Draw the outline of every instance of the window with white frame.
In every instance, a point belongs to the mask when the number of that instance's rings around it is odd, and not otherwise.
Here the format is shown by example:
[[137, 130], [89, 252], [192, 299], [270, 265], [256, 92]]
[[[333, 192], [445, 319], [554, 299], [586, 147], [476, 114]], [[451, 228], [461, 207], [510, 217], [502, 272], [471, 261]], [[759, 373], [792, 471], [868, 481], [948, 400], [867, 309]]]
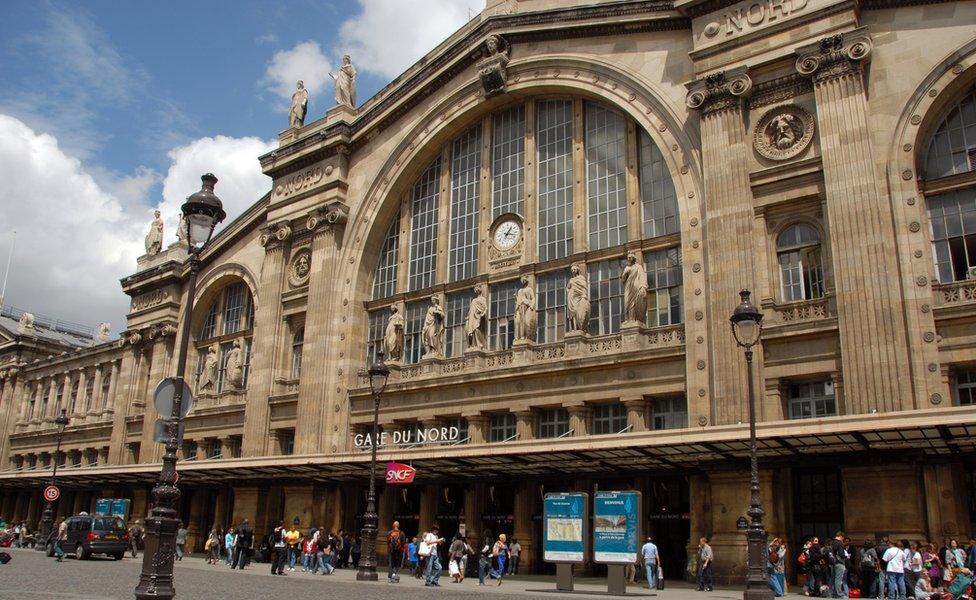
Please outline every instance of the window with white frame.
[[929, 144], [925, 160], [924, 176], [928, 180], [976, 171], [976, 86], [969, 89], [960, 100], [948, 109], [945, 116], [936, 129]]
[[573, 102], [560, 100], [548, 100], [537, 103], [537, 133], [538, 203], [537, 228], [539, 260], [546, 261], [568, 256], [573, 253]]
[[290, 377], [295, 380], [300, 379], [303, 353], [304, 337], [305, 330], [304, 326], [300, 326], [294, 334], [292, 338], [291, 349], [291, 366]]
[[626, 122], [622, 115], [597, 103], [587, 102], [585, 106], [585, 144], [589, 245], [590, 251], [624, 244], [627, 240], [626, 147]]
[[687, 402], [685, 396], [653, 399], [652, 408], [652, 430], [679, 429], [688, 427], [688, 419]]
[[594, 406], [592, 414], [592, 434], [612, 434], [622, 432], [627, 426], [627, 417], [625, 405], [619, 402], [601, 404]]
[[790, 302], [820, 298], [824, 296], [825, 291], [821, 251], [821, 241], [819, 232], [811, 225], [804, 223], [796, 223], [786, 228], [777, 238], [777, 255], [780, 268], [781, 290], [783, 302]]
[[961, 369], [955, 372], [954, 393], [956, 405], [961, 406], [972, 406], [976, 405], [976, 366], [971, 368]]
[[246, 387], [250, 369], [250, 361], [254, 323], [254, 305], [249, 286], [241, 280], [226, 286], [220, 290], [205, 314], [204, 323], [200, 330], [200, 335], [195, 342], [197, 351], [196, 380], [198, 384], [204, 368], [210, 347], [216, 345], [218, 349], [218, 359], [217, 380], [211, 391], [218, 393], [229, 389], [226, 380], [228, 356], [237, 341], [240, 345], [243, 373], [242, 389]]
[[450, 247], [448, 267], [448, 281], [460, 281], [477, 275], [478, 252], [481, 157], [481, 125], [474, 125], [452, 142], [450, 224]]
[[388, 297], [395, 294], [397, 289], [400, 219], [400, 215], [398, 211], [384, 239], [375, 273], [372, 297], [376, 299]]
[[467, 345], [467, 341], [464, 329], [465, 320], [473, 297], [473, 293], [471, 290], [449, 294], [446, 299], [445, 318], [445, 357], [459, 357], [463, 355]]
[[645, 268], [648, 280], [647, 325], [653, 327], [672, 325], [682, 323], [682, 264], [680, 248], [676, 247], [652, 252], [646, 252], [644, 256]]
[[792, 383], [788, 384], [788, 418], [793, 419], [815, 418], [837, 415], [833, 384], [831, 380], [810, 382]]
[[640, 189], [644, 237], [651, 238], [676, 233], [680, 230], [676, 194], [671, 176], [661, 152], [648, 133], [641, 129], [639, 133]]
[[931, 232], [931, 237], [937, 277], [940, 282], [947, 283], [969, 279], [976, 279], [976, 186], [930, 197], [926, 200]]
[[424, 289], [433, 285], [436, 271], [438, 227], [438, 211], [441, 165], [440, 157], [425, 170], [413, 188], [411, 206], [411, 223], [409, 285], [410, 290]]
[[520, 105], [494, 115], [492, 122], [492, 220], [505, 213], [514, 213], [524, 217], [525, 108]]
[[520, 286], [519, 280], [490, 285], [489, 314], [489, 350], [505, 350], [511, 348], [514, 341], [515, 330], [514, 321], [514, 316], [517, 292]]
[[560, 407], [554, 408], [544, 408], [539, 411], [538, 422], [538, 438], [556, 438], [564, 436], [569, 432], [569, 417], [568, 410]]
[[537, 322], [537, 342], [543, 344], [561, 341], [565, 336], [567, 318], [566, 313], [566, 288], [570, 273], [564, 270], [542, 273], [536, 275]]
[[507, 412], [505, 413], [494, 413], [490, 415], [489, 422], [489, 442], [499, 442], [512, 439], [516, 434], [517, 429], [516, 422], [516, 416], [512, 413]]
[[424, 319], [429, 303], [420, 301], [409, 303], [406, 306], [404, 318], [405, 322], [404, 329], [404, 362], [407, 364], [414, 364], [419, 362], [423, 355], [422, 331]]
[[589, 331], [593, 335], [605, 335], [619, 332], [621, 320], [622, 306], [622, 287], [620, 281], [622, 269], [622, 261], [617, 258], [588, 264], [591, 309]]

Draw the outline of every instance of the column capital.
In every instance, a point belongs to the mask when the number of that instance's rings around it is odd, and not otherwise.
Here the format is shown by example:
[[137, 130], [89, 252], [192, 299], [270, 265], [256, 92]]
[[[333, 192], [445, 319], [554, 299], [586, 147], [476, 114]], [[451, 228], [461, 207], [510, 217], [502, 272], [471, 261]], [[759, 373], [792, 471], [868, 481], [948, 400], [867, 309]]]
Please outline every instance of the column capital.
[[800, 47], [795, 50], [797, 58], [795, 67], [800, 74], [811, 77], [815, 84], [853, 72], [859, 72], [862, 64], [870, 60], [873, 44], [867, 28], [860, 28], [849, 32], [826, 37], [812, 44]]
[[742, 67], [731, 70], [714, 73], [685, 84], [689, 91], [686, 96], [686, 103], [689, 108], [700, 111], [704, 114], [726, 109], [740, 108], [742, 100], [748, 97], [751, 92], [753, 83], [748, 73], [748, 67]]

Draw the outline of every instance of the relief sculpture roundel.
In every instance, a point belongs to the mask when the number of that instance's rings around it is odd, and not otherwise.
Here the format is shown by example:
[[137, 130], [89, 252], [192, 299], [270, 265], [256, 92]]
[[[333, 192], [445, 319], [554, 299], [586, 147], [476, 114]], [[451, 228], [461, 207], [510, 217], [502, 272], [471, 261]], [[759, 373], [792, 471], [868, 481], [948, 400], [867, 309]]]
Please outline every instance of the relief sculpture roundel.
[[311, 268], [311, 254], [306, 248], [296, 253], [289, 270], [289, 283], [294, 287], [299, 287], [305, 285], [308, 281]]
[[795, 157], [805, 150], [812, 140], [815, 126], [813, 117], [804, 109], [795, 105], [782, 105], [773, 108], [765, 113], [756, 126], [754, 137], [754, 147], [759, 154], [768, 159], [776, 161], [780, 161]]

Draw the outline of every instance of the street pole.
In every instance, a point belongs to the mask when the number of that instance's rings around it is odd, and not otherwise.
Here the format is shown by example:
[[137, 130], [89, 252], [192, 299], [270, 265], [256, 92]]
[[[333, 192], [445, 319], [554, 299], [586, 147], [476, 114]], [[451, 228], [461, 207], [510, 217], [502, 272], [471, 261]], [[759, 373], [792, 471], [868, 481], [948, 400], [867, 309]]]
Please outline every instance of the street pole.
[[176, 545], [175, 540], [179, 522], [177, 507], [181, 494], [176, 484], [177, 474], [176, 468], [184, 384], [184, 379], [190, 335], [192, 312], [200, 263], [198, 253], [191, 251], [189, 258], [189, 276], [178, 357], [176, 378], [172, 412], [165, 425], [167, 434], [163, 464], [159, 480], [151, 492], [154, 507], [146, 521], [144, 559], [139, 583], [135, 589], [136, 600], [171, 599], [176, 595], [173, 580], [173, 570]]
[[750, 484], [751, 492], [750, 507], [747, 514], [752, 520], [747, 534], [748, 556], [748, 571], [746, 588], [744, 600], [771, 600], [774, 595], [768, 584], [768, 573], [766, 566], [768, 559], [768, 536], [763, 524], [764, 511], [761, 504], [758, 463], [755, 404], [753, 374], [753, 352], [751, 347], [744, 350], [747, 364], [750, 433], [750, 465], [751, 477]]
[[[51, 536], [53, 532], [53, 503], [45, 498], [45, 506], [42, 512], [38, 539], [44, 543], [39, 544], [35, 544], [35, 550], [42, 551], [46, 551]], [[56, 450], [53, 460], [53, 469], [50, 484], [52, 486], [56, 485], [56, 478], [61, 446], [65, 428], [69, 421], [66, 415], [66, 409], [61, 409], [61, 414], [55, 421], [59, 428], [57, 437]]]
[[363, 547], [363, 552], [361, 557], [357, 574], [357, 581], [378, 581], [377, 570], [376, 545], [378, 527], [378, 515], [376, 511], [376, 499], [375, 480], [378, 434], [378, 418], [380, 402], [380, 394], [374, 391], [374, 410], [372, 432], [371, 455], [369, 488], [366, 511], [363, 516], [364, 522], [361, 532]]

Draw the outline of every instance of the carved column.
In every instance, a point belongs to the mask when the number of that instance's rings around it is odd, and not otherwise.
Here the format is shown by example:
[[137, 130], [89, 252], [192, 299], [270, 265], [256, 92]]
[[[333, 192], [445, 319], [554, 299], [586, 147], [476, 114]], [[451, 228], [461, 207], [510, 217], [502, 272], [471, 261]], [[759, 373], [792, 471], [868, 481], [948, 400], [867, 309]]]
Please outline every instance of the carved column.
[[104, 378], [103, 370], [106, 365], [99, 364], [94, 367], [92, 375], [93, 379], [92, 394], [90, 409], [88, 415], [93, 418], [98, 416], [102, 412], [102, 407], [100, 407], [102, 385]]
[[[155, 387], [162, 379], [175, 375], [172, 358], [174, 350], [174, 337], [160, 336], [153, 343], [153, 350], [144, 356], [150, 357], [146, 378], [147, 385], [142, 394], [142, 400], [145, 404], [141, 438], [139, 462], [146, 463], [159, 461], [164, 451], [163, 445], [154, 442], [155, 421], [160, 416], [155, 409], [153, 398]], [[187, 372], [192, 372], [192, 363], [188, 363]], [[192, 378], [187, 374], [186, 379], [192, 382]]]
[[78, 376], [77, 393], [75, 397], [75, 401], [72, 415], [74, 424], [78, 424], [79, 422], [83, 422], [86, 415], [85, 404], [85, 395], [88, 376], [87, 369], [80, 369]]
[[15, 431], [17, 406], [14, 400], [23, 398], [24, 381], [25, 377], [20, 374], [19, 369], [13, 368], [7, 372], [7, 376], [3, 383], [3, 393], [0, 399], [0, 417], [2, 417], [2, 429], [0, 429], [0, 465], [8, 464], [10, 453], [10, 436]]
[[264, 256], [256, 302], [254, 340], [261, 340], [261, 346], [253, 353], [247, 389], [242, 446], [242, 456], [249, 457], [268, 455], [267, 436], [270, 408], [268, 401], [274, 382], [275, 359], [282, 344], [282, 332], [285, 325], [281, 317], [281, 296], [287, 276], [284, 243], [276, 240], [269, 243]]
[[627, 409], [627, 423], [631, 432], [640, 431], [646, 431], [648, 428], [647, 420], [648, 412], [648, 401], [642, 396], [636, 396], [638, 397], [621, 398], [621, 401]]
[[489, 418], [485, 415], [478, 414], [467, 417], [469, 429], [468, 430], [471, 444], [481, 444], [485, 443], [487, 439], [488, 425]]
[[[749, 176], [750, 139], [744, 123], [743, 102], [751, 90], [752, 82], [745, 68], [708, 76], [690, 83], [686, 101], [689, 108], [699, 111], [701, 120], [702, 156], [705, 193], [705, 216], [708, 235], [705, 251], [707, 268], [707, 300], [711, 361], [711, 394], [689, 390], [689, 417], [694, 422], [705, 416], [710, 424], [726, 424], [748, 421], [747, 378], [743, 356], [730, 331], [727, 319], [740, 301], [739, 291], [744, 288], [754, 289], [756, 267], [752, 248], [754, 212]], [[757, 374], [762, 372], [761, 351], [757, 353]], [[688, 319], [700, 320], [705, 315], [691, 314]]]
[[532, 410], [524, 410], [522, 411], [516, 411], [515, 414], [517, 420], [516, 425], [516, 429], [519, 440], [532, 440], [535, 436], [535, 425], [537, 418], [536, 412]]
[[125, 442], [125, 433], [126, 429], [125, 418], [129, 411], [129, 407], [135, 374], [138, 368], [138, 363], [141, 352], [135, 347], [129, 346], [123, 350], [120, 368], [113, 375], [113, 385], [119, 398], [114, 398], [110, 396], [114, 409], [112, 435], [110, 443], [109, 464], [127, 464], [127, 450]]
[[225, 437], [220, 440], [221, 448], [221, 459], [227, 459], [234, 458], [234, 440], [230, 437]]
[[576, 405], [567, 407], [569, 415], [569, 425], [573, 436], [578, 437], [588, 435], [590, 428], [590, 417], [592, 413], [592, 408], [586, 405]]
[[897, 282], [898, 265], [892, 213], [883, 187], [879, 182], [877, 165], [872, 148], [863, 66], [870, 57], [872, 41], [864, 28], [797, 49], [796, 69], [813, 80], [822, 153], [828, 224], [833, 260], [846, 406], [849, 413], [866, 413], [872, 410], [907, 410], [915, 407], [901, 289]]
[[108, 394], [103, 407], [103, 414], [106, 413], [110, 414], [114, 412], [115, 403], [115, 399], [118, 387], [118, 382], [120, 375], [120, 370], [121, 360], [115, 360], [110, 363], [110, 380]]
[[48, 378], [49, 386], [47, 391], [48, 395], [48, 400], [43, 414], [40, 415], [39, 421], [43, 423], [53, 421], [54, 415], [58, 409], [57, 404], [57, 398], [58, 378], [56, 375], [52, 375]]

